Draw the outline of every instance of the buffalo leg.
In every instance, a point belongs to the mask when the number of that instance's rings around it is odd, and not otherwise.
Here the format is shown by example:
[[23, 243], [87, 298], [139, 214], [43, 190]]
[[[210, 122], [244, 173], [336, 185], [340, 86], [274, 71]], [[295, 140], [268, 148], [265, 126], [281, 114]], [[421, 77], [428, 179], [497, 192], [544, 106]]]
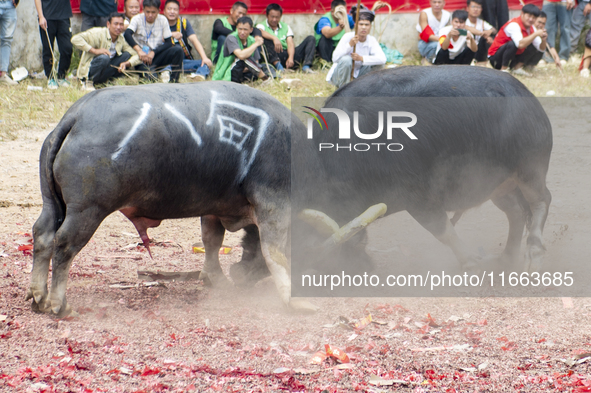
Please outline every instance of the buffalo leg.
[[430, 232], [440, 241], [444, 244], [450, 247], [463, 268], [468, 269], [479, 269], [478, 262], [481, 258], [474, 253], [469, 251], [468, 247], [459, 238], [451, 222], [446, 213], [443, 209], [439, 210], [431, 210], [427, 211], [418, 209], [409, 209], [408, 211], [411, 215], [416, 220], [426, 229]]
[[526, 182], [519, 182], [519, 186], [525, 198], [529, 204], [531, 211], [531, 222], [529, 226], [529, 234], [527, 240], [526, 262], [525, 271], [533, 272], [541, 270], [542, 265], [542, 260], [545, 250], [542, 238], [543, 230], [548, 213], [551, 200], [551, 193], [547, 188], [544, 181], [530, 181]]
[[[276, 206], [272, 204], [265, 204], [264, 209], [255, 209], [255, 221], [258, 225], [261, 242], [261, 250], [266, 262], [268, 268], [273, 278], [281, 299], [284, 303], [292, 309], [305, 312], [315, 312], [319, 308], [306, 300], [291, 298], [291, 290], [290, 267], [288, 257], [288, 245], [290, 214], [289, 207], [285, 206]], [[261, 200], [286, 200], [274, 196], [270, 198], [264, 198]]]
[[258, 229], [255, 224], [244, 227], [245, 233], [242, 242], [243, 254], [240, 262], [232, 265], [230, 269], [230, 275], [232, 279], [237, 286], [245, 287], [254, 285], [260, 280], [270, 275], [265, 260], [262, 255], [260, 243], [260, 238]]
[[515, 188], [514, 190], [502, 196], [493, 197], [492, 202], [501, 210], [506, 214], [509, 224], [509, 231], [506, 245], [502, 255], [503, 266], [501, 267], [505, 269], [509, 268], [516, 269], [519, 258], [523, 233], [526, 221], [527, 211], [525, 211], [523, 206], [524, 198], [519, 189]]
[[66, 217], [63, 223], [56, 233], [54, 241], [54, 249], [52, 265], [52, 283], [48, 298], [45, 303], [44, 311], [53, 313], [57, 315], [67, 315], [72, 311], [66, 300], [66, 292], [69, 270], [73, 259], [88, 242], [106, 215], [96, 207], [74, 212], [71, 208], [67, 208]]
[[45, 201], [41, 215], [35, 223], [33, 229], [34, 247], [33, 256], [34, 254], [31, 278], [31, 283], [25, 300], [33, 299], [32, 304], [32, 309], [37, 312], [43, 307], [48, 294], [47, 284], [49, 271], [49, 264], [51, 260], [53, 252], [53, 243], [56, 232], [57, 220], [57, 211], [52, 201]]
[[219, 251], [223, 243], [225, 233], [225, 229], [218, 217], [211, 215], [201, 217], [202, 240], [205, 248], [205, 262], [204, 267], [201, 273], [200, 278], [204, 280], [209, 279], [213, 286], [224, 286], [229, 285], [229, 282], [225, 276], [221, 268], [219, 258]]

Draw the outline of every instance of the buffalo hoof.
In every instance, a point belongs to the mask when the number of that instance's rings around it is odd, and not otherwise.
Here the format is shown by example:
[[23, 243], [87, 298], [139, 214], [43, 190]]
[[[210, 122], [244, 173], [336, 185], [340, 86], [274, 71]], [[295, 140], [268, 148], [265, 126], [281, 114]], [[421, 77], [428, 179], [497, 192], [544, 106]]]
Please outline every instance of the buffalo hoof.
[[289, 302], [289, 306], [291, 310], [302, 313], [314, 313], [321, 309], [318, 307], [306, 300], [301, 299], [291, 298]]
[[45, 313], [51, 314], [61, 318], [69, 316], [77, 316], [78, 314], [74, 311], [72, 309], [68, 303], [67, 303], [65, 298], [61, 298], [56, 294], [50, 292], [49, 296], [43, 304], [43, 307], [40, 306], [40, 310]]
[[483, 273], [485, 269], [484, 270], [483, 262], [484, 262], [482, 257], [476, 255], [472, 255], [469, 259], [462, 264], [462, 268], [466, 273], [470, 274], [474, 274], [478, 275]]
[[32, 285], [28, 291], [25, 300], [26, 301], [33, 299], [31, 305], [32, 311], [37, 312], [46, 312], [45, 307], [46, 300], [47, 296], [47, 291], [42, 289], [34, 288]]
[[263, 265], [264, 269], [259, 267], [249, 268], [250, 266], [243, 263], [242, 261], [238, 263], [234, 264], [230, 268], [230, 276], [234, 283], [237, 287], [248, 288], [253, 287], [256, 283], [265, 278], [270, 276], [270, 273], [265, 265]]
[[530, 245], [526, 253], [526, 265], [524, 271], [531, 273], [535, 272], [539, 272], [542, 270], [543, 258], [546, 249], [542, 246], [536, 245]]
[[204, 281], [205, 285], [211, 286], [217, 288], [229, 288], [233, 286], [231, 282], [226, 278], [223, 272], [215, 273], [208, 273], [202, 270], [200, 274], [199, 279]]

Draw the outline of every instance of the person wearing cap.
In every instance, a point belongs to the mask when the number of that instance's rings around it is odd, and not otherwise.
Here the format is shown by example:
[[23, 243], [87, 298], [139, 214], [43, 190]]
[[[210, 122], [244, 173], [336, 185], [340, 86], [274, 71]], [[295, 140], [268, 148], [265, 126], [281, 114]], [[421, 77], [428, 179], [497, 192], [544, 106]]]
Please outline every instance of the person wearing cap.
[[[333, 65], [329, 71], [326, 80], [336, 86], [340, 87], [351, 81], [351, 71], [354, 60], [355, 65], [353, 77], [356, 78], [368, 73], [374, 69], [381, 68], [386, 62], [386, 57], [376, 38], [369, 35], [375, 16], [374, 12], [362, 7], [359, 14], [357, 33], [351, 32], [344, 34], [334, 51], [332, 57]], [[356, 18], [356, 6], [352, 11], [353, 17]]]

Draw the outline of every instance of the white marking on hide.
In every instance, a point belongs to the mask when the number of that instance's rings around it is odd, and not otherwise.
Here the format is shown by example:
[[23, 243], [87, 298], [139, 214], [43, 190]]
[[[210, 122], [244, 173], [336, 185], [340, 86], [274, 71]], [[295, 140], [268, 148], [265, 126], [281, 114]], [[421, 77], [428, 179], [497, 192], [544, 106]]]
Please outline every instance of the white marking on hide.
[[174, 107], [167, 103], [164, 104], [165, 108], [167, 109], [187, 126], [191, 134], [191, 135], [198, 145], [201, 146], [202, 142], [202, 140], [200, 136], [195, 129], [193, 125], [188, 118], [187, 118], [182, 114], [175, 109]]
[[253, 130], [253, 127], [226, 116], [218, 115], [218, 119], [220, 126], [219, 140], [233, 145], [239, 150], [242, 150], [244, 142], [248, 139]]
[[136, 121], [132, 127], [130, 131], [123, 140], [119, 143], [117, 151], [112, 155], [112, 160], [116, 160], [119, 156], [124, 148], [132, 137], [139, 131], [141, 125], [147, 117], [150, 109], [151, 105], [147, 103], [144, 103], [139, 117]]
[[[217, 118], [220, 127], [219, 138], [220, 142], [227, 143], [235, 147], [241, 154], [242, 162], [241, 169], [238, 181], [242, 181], [246, 176], [255, 158], [259, 148], [264, 138], [270, 122], [270, 117], [266, 112], [260, 109], [232, 101], [224, 100], [219, 99], [217, 92], [212, 91], [210, 113], [206, 125], [212, 126]], [[240, 114], [240, 111], [244, 112], [250, 116], [258, 118], [258, 125], [251, 122], [247, 124], [243, 121], [245, 116]], [[245, 143], [249, 140], [253, 133], [255, 140], [252, 148], [244, 147]], [[222, 108], [229, 108], [225, 113]]]

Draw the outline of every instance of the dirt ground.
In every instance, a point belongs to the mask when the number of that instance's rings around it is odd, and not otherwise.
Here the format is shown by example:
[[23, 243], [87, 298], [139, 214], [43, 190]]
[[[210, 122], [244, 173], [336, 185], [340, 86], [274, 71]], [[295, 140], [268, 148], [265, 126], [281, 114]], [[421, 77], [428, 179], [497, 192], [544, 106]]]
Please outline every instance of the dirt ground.
[[[201, 269], [204, 255], [192, 253], [191, 245], [200, 240], [199, 219], [171, 220], [150, 231], [154, 259], [149, 258], [131, 224], [119, 212], [109, 216], [72, 264], [67, 294], [69, 302], [80, 317], [60, 319], [33, 313], [24, 298], [29, 284], [32, 257], [30, 247], [32, 226], [41, 210], [38, 174], [38, 153], [49, 128], [25, 132], [15, 141], [0, 143], [0, 392], [182, 392], [189, 391], [266, 392], [289, 391], [330, 392], [366, 391], [451, 392], [552, 391], [591, 392], [591, 330], [591, 298], [326, 298], [310, 299], [322, 309], [314, 315], [291, 314], [281, 303], [272, 282], [267, 280], [250, 289], [214, 290], [199, 281], [169, 282], [147, 288], [137, 276], [137, 270], [192, 271]], [[588, 204], [591, 187], [591, 123], [587, 119], [588, 101], [577, 99], [566, 109], [553, 100], [543, 102], [554, 126], [554, 147], [548, 180], [553, 200], [544, 235], [547, 249], [546, 261], [557, 269], [563, 261], [588, 262], [591, 219]], [[453, 254], [403, 212], [374, 223], [370, 230], [369, 250], [376, 259], [432, 265], [453, 260]], [[507, 235], [505, 216], [489, 202], [465, 214], [457, 226], [460, 236], [487, 253], [499, 253]], [[240, 258], [240, 233], [227, 235], [225, 243], [233, 248], [232, 254], [220, 256], [225, 271]], [[342, 363], [331, 356], [314, 364], [310, 363], [317, 352], [326, 353], [325, 343], [346, 353], [350, 361]], [[342, 317], [362, 323], [357, 329], [346, 323], [334, 324]], [[113, 288], [113, 284], [139, 284], [131, 289]], [[365, 326], [362, 320], [371, 314], [373, 321]]]

